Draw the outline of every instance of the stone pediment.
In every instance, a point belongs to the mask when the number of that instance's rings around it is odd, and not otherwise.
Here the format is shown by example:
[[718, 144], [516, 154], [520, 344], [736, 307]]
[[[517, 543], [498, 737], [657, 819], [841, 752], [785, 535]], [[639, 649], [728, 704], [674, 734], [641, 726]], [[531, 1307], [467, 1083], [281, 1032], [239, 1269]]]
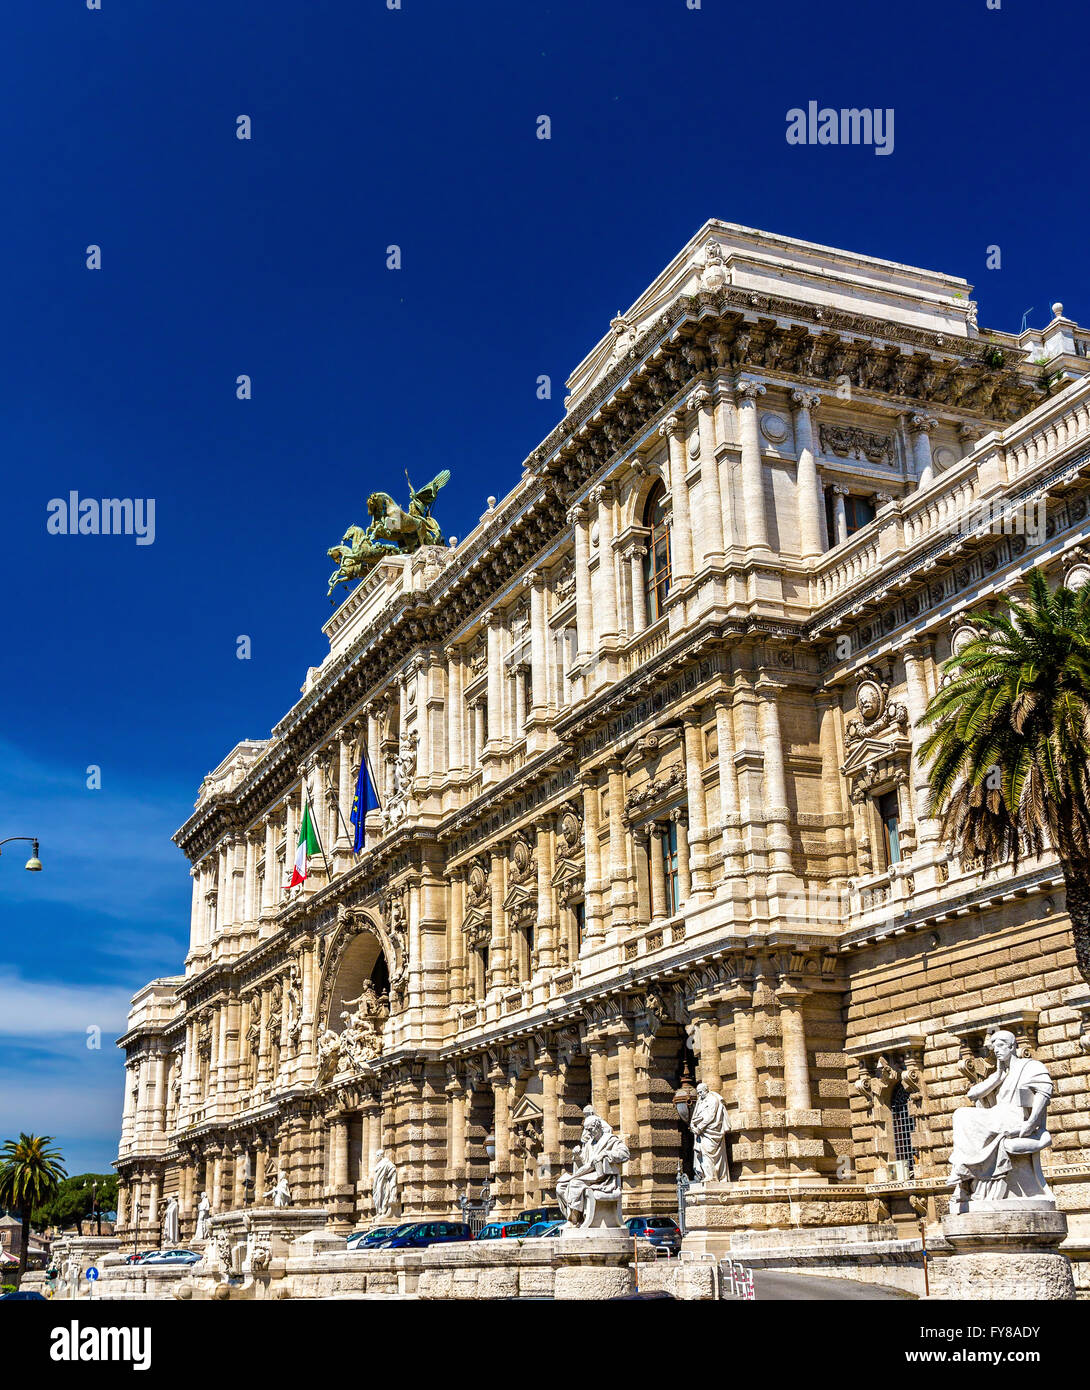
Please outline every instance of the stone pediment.
[[484, 907], [476, 906], [470, 908], [463, 917], [461, 926], [463, 934], [467, 942], [472, 944], [487, 943], [491, 935], [491, 912]]
[[584, 872], [582, 861], [561, 860], [557, 865], [551, 877], [551, 881], [556, 891], [558, 900], [562, 906], [567, 906], [584, 893]]
[[512, 884], [503, 901], [504, 911], [519, 919], [529, 914], [537, 915], [537, 886], [536, 879], [526, 882]]
[[543, 1119], [543, 1112], [530, 1096], [524, 1095], [517, 1103], [510, 1115], [510, 1125], [515, 1126], [538, 1122]]
[[910, 740], [901, 733], [891, 738], [862, 738], [852, 746], [840, 771], [849, 778], [884, 761], [895, 760], [899, 762], [909, 753], [911, 746]]

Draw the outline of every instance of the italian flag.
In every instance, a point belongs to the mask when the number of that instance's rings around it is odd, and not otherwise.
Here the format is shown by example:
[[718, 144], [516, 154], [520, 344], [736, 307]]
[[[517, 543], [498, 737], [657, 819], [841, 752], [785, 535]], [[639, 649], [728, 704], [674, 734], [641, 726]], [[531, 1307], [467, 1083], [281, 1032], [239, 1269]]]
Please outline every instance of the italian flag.
[[300, 828], [294, 865], [290, 882], [285, 888], [289, 889], [306, 881], [309, 855], [321, 853], [320, 842], [312, 820], [309, 799], [304, 806], [304, 813]]

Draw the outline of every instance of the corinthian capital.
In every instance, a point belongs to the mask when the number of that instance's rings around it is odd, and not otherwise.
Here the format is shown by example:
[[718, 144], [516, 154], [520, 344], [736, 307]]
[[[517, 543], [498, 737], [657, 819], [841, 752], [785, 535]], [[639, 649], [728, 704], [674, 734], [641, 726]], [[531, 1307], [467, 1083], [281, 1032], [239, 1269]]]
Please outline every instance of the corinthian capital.
[[737, 385], [737, 392], [741, 399], [741, 404], [755, 405], [757, 399], [762, 395], [766, 394], [766, 388], [762, 383], [749, 379], [741, 379]]
[[665, 418], [659, 427], [659, 435], [667, 438], [680, 436], [683, 432], [684, 428], [680, 419], [676, 414], [671, 414]]
[[937, 426], [938, 422], [936, 418], [921, 414], [912, 414], [909, 420], [909, 427], [912, 432], [930, 434]]
[[712, 395], [705, 384], [698, 384], [688, 398], [687, 404], [692, 409], [698, 410], [710, 407], [712, 403]]
[[586, 505], [581, 502], [573, 505], [569, 508], [566, 514], [566, 518], [568, 525], [575, 527], [580, 525], [586, 520], [587, 514]]

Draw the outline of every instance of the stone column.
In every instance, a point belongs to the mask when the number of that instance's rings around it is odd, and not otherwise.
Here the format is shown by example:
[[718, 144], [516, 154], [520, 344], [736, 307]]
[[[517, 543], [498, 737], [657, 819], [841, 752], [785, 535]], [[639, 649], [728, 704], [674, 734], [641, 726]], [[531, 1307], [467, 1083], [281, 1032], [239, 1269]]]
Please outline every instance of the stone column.
[[702, 563], [722, 563], [724, 548], [723, 509], [716, 447], [713, 397], [705, 384], [697, 386], [688, 399], [688, 404], [697, 414], [702, 495], [701, 513], [705, 544]]
[[484, 614], [487, 636], [487, 745], [497, 745], [503, 737], [504, 725], [502, 645], [501, 615], [495, 610], [490, 610]]
[[359, 726], [359, 721], [351, 725], [345, 725], [338, 733], [338, 790], [339, 812], [335, 812], [335, 838], [332, 845], [335, 850], [344, 853], [350, 852], [352, 847], [353, 826], [350, 819], [355, 792], [352, 752]]
[[651, 823], [648, 829], [648, 855], [651, 897], [651, 922], [664, 920], [667, 915], [667, 906], [663, 857], [663, 827], [658, 821]]
[[510, 1182], [510, 1136], [509, 1093], [506, 1071], [500, 1066], [489, 1072], [488, 1079], [492, 1085], [494, 1102], [494, 1116], [493, 1133], [495, 1140], [495, 1168], [497, 1201], [502, 1211], [508, 1201]]
[[647, 628], [647, 611], [644, 566], [644, 560], [648, 553], [647, 546], [636, 545], [631, 548], [629, 556], [630, 568], [630, 579], [632, 594], [633, 631], [636, 635]]
[[618, 636], [617, 601], [617, 585], [613, 544], [613, 489], [606, 483], [591, 490], [590, 499], [597, 508], [598, 532], [598, 583], [595, 604], [595, 614], [598, 624], [598, 646]]
[[733, 1009], [735, 1078], [734, 1095], [738, 1110], [743, 1113], [753, 1114], [759, 1111], [756, 1058], [754, 1038], [751, 990], [743, 986], [737, 986], [724, 995], [724, 1001]]
[[275, 855], [276, 829], [274, 819], [270, 814], [264, 818], [265, 839], [264, 844], [264, 875], [262, 885], [262, 896], [261, 907], [262, 915], [274, 913], [277, 904]]
[[460, 650], [456, 645], [445, 648], [447, 660], [448, 705], [447, 710], [447, 742], [449, 772], [461, 771], [464, 764], [463, 722], [465, 717], [464, 702], [464, 672]]
[[555, 1059], [549, 1053], [535, 1059], [535, 1065], [541, 1077], [542, 1087], [542, 1114], [543, 1154], [550, 1163], [555, 1162], [560, 1156], [559, 1123], [558, 1069]]
[[839, 483], [832, 483], [829, 488], [834, 497], [834, 519], [835, 537], [833, 543], [837, 545], [844, 543], [848, 538], [848, 532], [845, 500], [848, 493], [847, 487]]
[[466, 1094], [465, 1089], [457, 1078], [452, 1078], [446, 1088], [449, 1103], [448, 1116], [448, 1132], [449, 1136], [448, 1157], [449, 1170], [456, 1181], [466, 1173], [466, 1133], [467, 1127]]
[[931, 795], [926, 763], [918, 757], [917, 749], [927, 731], [918, 725], [930, 701], [926, 680], [926, 669], [933, 656], [932, 643], [927, 639], [907, 645], [902, 652], [906, 674], [906, 701], [912, 744], [912, 790], [920, 847], [935, 845], [940, 836], [940, 822], [931, 816]]
[[584, 831], [584, 892], [585, 900], [584, 919], [585, 935], [588, 940], [601, 935], [603, 928], [599, 898], [601, 875], [599, 833], [599, 792], [594, 774], [587, 774], [582, 783], [584, 807], [583, 827]]
[[668, 440], [670, 486], [672, 507], [671, 550], [671, 586], [681, 587], [693, 574], [692, 530], [687, 479], [687, 465], [684, 427], [677, 415], [669, 415], [660, 426], [659, 434]]
[[348, 1118], [342, 1115], [333, 1120], [330, 1131], [332, 1147], [332, 1184], [335, 1189], [344, 1189], [349, 1183], [349, 1143], [350, 1135]]
[[[707, 866], [708, 836], [706, 798], [703, 777], [704, 750], [701, 714], [697, 711], [685, 717], [683, 731], [687, 800], [687, 845], [692, 854], [692, 861], [686, 865], [691, 877], [691, 892], [706, 896], [710, 888]], [[679, 821], [679, 859], [681, 825]]]
[[628, 868], [625, 836], [624, 813], [624, 773], [620, 759], [611, 759], [607, 765], [608, 785], [610, 898], [611, 924], [614, 930], [621, 930], [627, 921], [628, 889]]
[[557, 909], [555, 888], [552, 882], [553, 864], [552, 829], [544, 821], [536, 829], [537, 895], [537, 932], [536, 936], [538, 963], [542, 970], [551, 969], [556, 963]]
[[633, 1154], [632, 1172], [641, 1171], [642, 1159], [639, 1150], [639, 1133], [637, 1084], [635, 1060], [635, 1040], [631, 1026], [627, 1025], [617, 1039], [620, 1132]]
[[591, 1103], [596, 1113], [608, 1123], [612, 1123], [609, 1112], [608, 1071], [608, 1046], [604, 1039], [588, 1040], [591, 1087]]
[[799, 525], [800, 552], [803, 559], [814, 559], [823, 552], [822, 537], [823, 504], [816, 463], [811, 412], [820, 404], [820, 395], [796, 389], [791, 396], [795, 406], [794, 421], [797, 461], [796, 491]]
[[699, 1034], [699, 1062], [700, 1078], [712, 1091], [720, 1092], [721, 1085], [718, 1005], [708, 1001], [700, 1001], [689, 1010]]
[[535, 569], [526, 577], [530, 592], [531, 683], [532, 687], [532, 719], [542, 719], [547, 715], [549, 704], [547, 661], [548, 628], [547, 605], [544, 575]]
[[201, 871], [199, 867], [195, 865], [190, 868], [190, 874], [192, 881], [191, 907], [190, 952], [198, 951], [203, 944], [202, 937], [203, 911], [203, 892]]
[[594, 617], [590, 567], [589, 514], [585, 504], [579, 502], [568, 510], [567, 519], [573, 530], [576, 591], [576, 612], [578, 655], [579, 662], [583, 664], [590, 656], [594, 646]]
[[720, 815], [722, 830], [725, 875], [740, 871], [743, 865], [744, 855], [741, 833], [741, 823], [736, 769], [734, 764], [735, 740], [731, 706], [728, 698], [715, 701], [718, 751]]
[[937, 419], [923, 414], [914, 414], [909, 417], [909, 429], [918, 489], [923, 490], [931, 485], [935, 478], [930, 439], [930, 435], [937, 425]]
[[787, 983], [775, 992], [780, 1002], [785, 1090], [785, 1108], [789, 1111], [809, 1111], [812, 1107], [805, 1029], [803, 1015], [803, 1002], [810, 992]]
[[674, 809], [670, 814], [670, 820], [674, 821], [677, 847], [678, 887], [678, 907], [688, 902], [693, 893], [692, 878], [691, 851], [686, 812], [680, 807]]
[[741, 471], [746, 543], [747, 549], [768, 548], [769, 540], [764, 491], [763, 465], [757, 414], [757, 399], [766, 392], [765, 386], [753, 380], [743, 380], [738, 383], [737, 394], [738, 423], [741, 448]]
[[489, 965], [486, 989], [496, 986], [502, 987], [507, 984], [508, 961], [506, 926], [503, 904], [504, 894], [504, 857], [494, 848], [491, 853], [490, 889], [491, 893], [491, 936], [489, 950]]
[[784, 761], [779, 715], [776, 702], [778, 690], [765, 687], [760, 692], [760, 720], [764, 751], [764, 803], [768, 842], [770, 870], [788, 872], [792, 869], [791, 847]]

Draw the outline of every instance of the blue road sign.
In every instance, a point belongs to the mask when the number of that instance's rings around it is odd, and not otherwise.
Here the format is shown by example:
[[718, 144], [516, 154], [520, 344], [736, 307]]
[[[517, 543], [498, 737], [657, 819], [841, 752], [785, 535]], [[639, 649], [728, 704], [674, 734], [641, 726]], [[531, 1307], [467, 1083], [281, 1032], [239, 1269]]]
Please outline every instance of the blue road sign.
[[93, 1282], [99, 1278], [99, 1272], [97, 1268], [92, 1266], [87, 1269], [85, 1275], [86, 1279]]

